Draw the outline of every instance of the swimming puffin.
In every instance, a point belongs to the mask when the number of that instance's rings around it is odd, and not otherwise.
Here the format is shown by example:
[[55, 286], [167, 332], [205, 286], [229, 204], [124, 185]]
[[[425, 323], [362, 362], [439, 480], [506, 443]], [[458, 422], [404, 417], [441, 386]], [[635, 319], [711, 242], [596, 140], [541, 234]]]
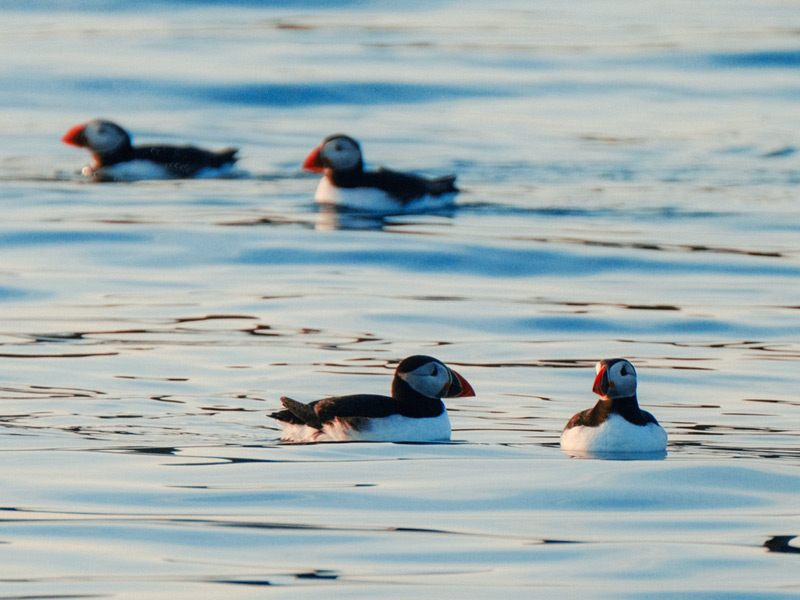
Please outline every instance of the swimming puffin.
[[402, 360], [396, 368], [391, 389], [391, 396], [367, 394], [357, 394], [326, 398], [306, 404], [286, 397], [280, 398], [285, 409], [268, 415], [279, 421], [282, 428], [281, 441], [294, 442], [353, 441], [414, 442], [449, 441], [451, 433], [450, 423], [442, 398], [475, 396], [473, 388], [461, 375], [433, 357], [415, 354]]
[[146, 179], [167, 179], [223, 176], [229, 173], [236, 160], [237, 148], [228, 148], [218, 151], [210, 151], [191, 146], [153, 145], [133, 146], [128, 132], [111, 121], [98, 119], [72, 126], [62, 139], [65, 144], [88, 148], [93, 154], [93, 164], [83, 168], [82, 173], [97, 181], [132, 181]]
[[596, 376], [592, 390], [601, 397], [594, 407], [575, 414], [569, 421], [562, 432], [560, 440], [562, 449], [568, 452], [595, 454], [618, 453], [634, 454], [641, 453], [666, 453], [667, 434], [652, 414], [639, 408], [636, 393], [636, 372], [630, 361], [620, 358], [600, 360], [596, 366]]
[[320, 203], [340, 205], [358, 209], [382, 211], [442, 207], [452, 204], [454, 195], [459, 191], [455, 184], [456, 175], [449, 175], [431, 179], [414, 174], [394, 171], [380, 167], [375, 171], [365, 171], [361, 150], [357, 141], [347, 135], [336, 134], [327, 137], [308, 155], [303, 164], [303, 169], [324, 174], [315, 193], [315, 200]]

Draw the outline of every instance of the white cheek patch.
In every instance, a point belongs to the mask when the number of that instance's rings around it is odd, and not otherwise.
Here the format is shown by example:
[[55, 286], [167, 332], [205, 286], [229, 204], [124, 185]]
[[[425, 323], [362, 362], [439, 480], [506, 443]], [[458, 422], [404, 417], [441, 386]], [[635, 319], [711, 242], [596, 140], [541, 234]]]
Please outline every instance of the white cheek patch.
[[90, 148], [98, 152], [108, 152], [113, 150], [119, 146], [123, 141], [118, 132], [114, 130], [103, 133], [94, 126], [89, 124], [84, 134], [88, 143]]
[[121, 141], [119, 137], [108, 135], [87, 135], [87, 139], [89, 142], [91, 150], [92, 149], [99, 152], [105, 152], [112, 151], [120, 145]]
[[442, 365], [436, 365], [436, 375], [433, 374], [433, 365], [426, 364], [410, 372], [401, 375], [406, 381], [412, 389], [430, 398], [440, 398], [445, 388], [449, 382], [449, 374], [446, 368]]
[[334, 168], [346, 170], [357, 165], [361, 157], [358, 149], [349, 145], [345, 145], [339, 148], [336, 147], [344, 142], [335, 141], [331, 141], [324, 146], [322, 152], [322, 156], [328, 159]]
[[[637, 383], [635, 369], [628, 363], [618, 362], [610, 367], [607, 372], [608, 382], [608, 395], [613, 398], [633, 396], [636, 392]], [[624, 369], [625, 374], [621, 373]]]

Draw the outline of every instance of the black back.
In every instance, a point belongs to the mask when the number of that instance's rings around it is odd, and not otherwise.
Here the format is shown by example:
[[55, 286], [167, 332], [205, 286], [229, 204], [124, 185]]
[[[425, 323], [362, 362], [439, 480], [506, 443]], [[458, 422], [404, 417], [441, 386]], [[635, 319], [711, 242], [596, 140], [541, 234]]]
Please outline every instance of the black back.
[[572, 417], [565, 427], [567, 429], [578, 426], [598, 427], [612, 414], [617, 414], [621, 416], [627, 421], [635, 425], [644, 426], [650, 423], [658, 424], [656, 418], [650, 413], [639, 408], [636, 396], [630, 398], [600, 399], [593, 408], [578, 413]]
[[434, 179], [429, 179], [414, 174], [398, 172], [382, 168], [376, 171], [358, 171], [354, 170], [340, 171], [333, 171], [331, 175], [331, 182], [336, 186], [342, 188], [371, 187], [380, 189], [403, 203], [407, 203], [424, 196], [429, 195], [436, 197], [444, 194], [457, 192], [458, 188], [454, 184], [456, 177], [452, 175]]
[[326, 398], [306, 404], [285, 397], [280, 399], [286, 409], [268, 415], [284, 423], [301, 424], [321, 429], [324, 424], [337, 418], [350, 419], [384, 418], [396, 414], [411, 418], [427, 418], [439, 416], [446, 410], [441, 399], [433, 399], [415, 394], [419, 399], [413, 400], [409, 399], [401, 400], [387, 396], [367, 394], [356, 394], [343, 396]]
[[229, 148], [218, 151], [210, 151], [191, 146], [149, 145], [133, 146], [127, 140], [112, 151], [102, 153], [93, 151], [99, 167], [107, 167], [117, 164], [134, 160], [147, 160], [164, 166], [171, 175], [177, 177], [188, 177], [205, 168], [217, 168], [236, 162], [237, 149]]
[[131, 157], [125, 160], [137, 159], [142, 160], [148, 160], [163, 165], [174, 177], [188, 177], [205, 168], [218, 168], [228, 164], [232, 164], [236, 162], [237, 149], [229, 148], [218, 151], [211, 151], [189, 146], [153, 145], [133, 146]]

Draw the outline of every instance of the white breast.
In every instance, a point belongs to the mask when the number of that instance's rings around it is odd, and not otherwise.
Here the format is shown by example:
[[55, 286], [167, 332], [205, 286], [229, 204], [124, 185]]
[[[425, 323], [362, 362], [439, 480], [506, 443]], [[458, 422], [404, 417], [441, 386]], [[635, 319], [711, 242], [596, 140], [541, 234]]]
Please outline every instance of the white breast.
[[[176, 179], [176, 177], [162, 165], [146, 160], [132, 160], [105, 167], [93, 168], [88, 166], [83, 168], [82, 174], [93, 177], [99, 181], [106, 181], [129, 182], [148, 180]], [[195, 179], [228, 178], [235, 177], [238, 173], [234, 165], [227, 164], [217, 168], [203, 168], [196, 172], [191, 178]]]
[[411, 418], [395, 415], [384, 418], [373, 418], [365, 430], [355, 430], [339, 419], [324, 425], [322, 430], [303, 425], [296, 425], [281, 423], [282, 429], [281, 441], [302, 443], [318, 442], [366, 441], [383, 442], [428, 442], [449, 441], [451, 433], [450, 422], [446, 411], [434, 418]]
[[403, 205], [378, 188], [359, 187], [355, 188], [340, 188], [333, 185], [327, 177], [322, 177], [317, 188], [314, 199], [321, 204], [329, 204], [373, 212], [386, 212], [396, 210]]
[[382, 190], [368, 187], [340, 188], [333, 185], [327, 177], [322, 177], [318, 185], [314, 198], [317, 203], [340, 206], [362, 211], [379, 213], [412, 212], [439, 210], [453, 205], [455, 193], [445, 194], [434, 197], [427, 195], [405, 204], [392, 197]]
[[84, 167], [82, 171], [84, 175], [91, 176], [100, 181], [111, 181], [128, 182], [155, 179], [171, 179], [172, 177], [168, 171], [161, 165], [145, 160], [132, 160], [105, 167], [94, 168], [88, 167]]
[[635, 454], [665, 453], [667, 443], [667, 435], [664, 429], [659, 425], [652, 423], [642, 426], [632, 424], [619, 415], [613, 414], [602, 424], [596, 427], [579, 426], [564, 430], [560, 440], [562, 449], [571, 454], [578, 455]]

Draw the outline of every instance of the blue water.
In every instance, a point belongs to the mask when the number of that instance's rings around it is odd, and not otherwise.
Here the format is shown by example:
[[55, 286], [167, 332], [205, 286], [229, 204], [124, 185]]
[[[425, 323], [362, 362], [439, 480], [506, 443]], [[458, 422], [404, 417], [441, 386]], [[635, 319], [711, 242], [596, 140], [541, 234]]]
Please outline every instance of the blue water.
[[[800, 541], [800, 439], [797, 386], [800, 357], [799, 57], [797, 29], [800, 7], [781, 1], [665, 6], [658, 3], [423, 3], [406, 10], [377, 0], [357, 2], [24, 3], [0, 3], [0, 206], [0, 598], [170, 597], [497, 598], [796, 598]], [[286, 394], [304, 400], [353, 391], [387, 392], [395, 362], [417, 352], [435, 355], [460, 370], [478, 396], [449, 402], [453, 443], [281, 445], [269, 414]], [[455, 172], [462, 191], [453, 210], [424, 214], [384, 215], [332, 212], [312, 202], [318, 176], [301, 173], [303, 157], [326, 135], [342, 131], [360, 139], [367, 162], [434, 175]], [[240, 147], [242, 173], [234, 179], [94, 185], [79, 176], [88, 154], [58, 142], [68, 127], [97, 116], [117, 120], [140, 141]], [[638, 369], [640, 402], [664, 424], [671, 440], [665, 461], [575, 460], [558, 449], [559, 432], [572, 414], [591, 405], [595, 361], [616, 355], [628, 357]]]

